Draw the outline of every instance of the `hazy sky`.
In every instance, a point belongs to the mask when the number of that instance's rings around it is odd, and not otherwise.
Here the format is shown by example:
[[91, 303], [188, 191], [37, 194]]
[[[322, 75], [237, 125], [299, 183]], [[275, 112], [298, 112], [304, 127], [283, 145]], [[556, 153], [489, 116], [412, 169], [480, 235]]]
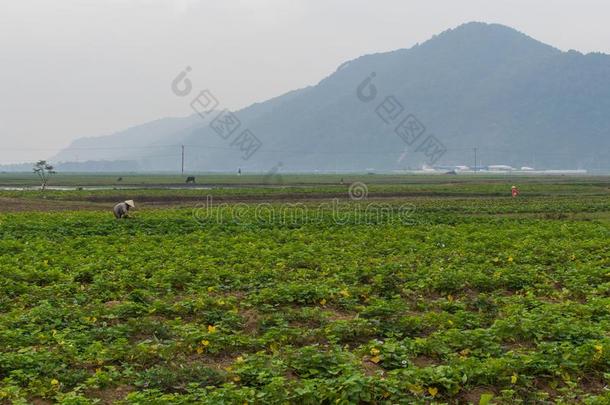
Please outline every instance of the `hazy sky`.
[[186, 66], [192, 66], [191, 78], [195, 88], [210, 88], [226, 108], [235, 109], [276, 96], [293, 89], [316, 83], [343, 62], [365, 54], [410, 47], [444, 30], [469, 21], [495, 22], [511, 26], [535, 38], [564, 50], [575, 49], [585, 52], [598, 51], [610, 54], [610, 2], [603, 0], [332, 0], [0, 0], [0, 163], [46, 158], [78, 137], [101, 135], [166, 116], [184, 116], [191, 112], [189, 105], [170, 91], [170, 82]]

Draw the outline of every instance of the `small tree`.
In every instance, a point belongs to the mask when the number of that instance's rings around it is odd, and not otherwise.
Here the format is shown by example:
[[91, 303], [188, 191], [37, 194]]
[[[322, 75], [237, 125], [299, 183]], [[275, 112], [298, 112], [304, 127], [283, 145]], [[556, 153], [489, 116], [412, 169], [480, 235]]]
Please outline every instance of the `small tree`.
[[33, 172], [37, 174], [41, 181], [41, 191], [44, 191], [46, 188], [49, 180], [52, 175], [56, 173], [53, 166], [49, 164], [46, 160], [40, 160], [35, 164], [33, 168]]

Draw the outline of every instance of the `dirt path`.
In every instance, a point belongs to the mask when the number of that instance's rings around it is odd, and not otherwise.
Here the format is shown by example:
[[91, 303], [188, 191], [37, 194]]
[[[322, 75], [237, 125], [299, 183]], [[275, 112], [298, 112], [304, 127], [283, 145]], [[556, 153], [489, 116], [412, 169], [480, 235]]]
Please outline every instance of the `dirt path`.
[[[111, 210], [115, 203], [121, 201], [127, 197], [118, 196], [99, 196], [87, 197], [81, 200], [29, 199], [0, 197], [0, 213], [41, 211], [43, 212], [95, 210]], [[235, 195], [231, 196], [214, 196], [211, 203], [216, 205], [225, 203], [229, 204], [240, 203], [295, 203], [330, 202], [337, 199], [343, 202], [348, 200], [347, 193], [312, 193], [308, 194]], [[205, 196], [133, 196], [139, 209], [149, 209], [170, 208], [191, 207], [208, 202]], [[395, 200], [403, 198], [465, 198], [498, 197], [489, 194], [473, 195], [459, 195], [435, 193], [424, 194], [420, 193], [385, 193], [381, 194], [371, 194], [367, 201], [384, 200]]]
[[108, 204], [93, 203], [85, 201], [65, 201], [38, 199], [25, 199], [0, 197], [0, 213], [16, 212], [47, 211], [62, 211], [85, 210], [95, 210], [106, 209], [108, 208]]
[[[63, 200], [39, 198], [22, 198], [0, 197], [0, 213], [41, 211], [45, 212], [68, 211], [89, 211], [112, 210], [114, 204], [128, 198], [136, 200], [137, 209], [187, 208], [207, 203], [207, 196], [191, 196], [169, 195], [156, 196], [148, 195], [126, 195], [108, 195], [86, 196], [79, 200]], [[343, 203], [349, 201], [347, 193], [289, 193], [261, 195], [235, 195], [213, 196], [211, 201], [213, 205], [243, 203], [255, 204], [260, 203], [310, 203], [323, 202], [330, 203], [336, 199]], [[462, 200], [467, 199], [506, 199], [510, 196], [491, 193], [463, 193], [459, 194], [438, 192], [388, 192], [384, 193], [370, 193], [366, 202], [380, 201], [426, 199]], [[529, 197], [541, 197], [545, 194], [529, 195]]]

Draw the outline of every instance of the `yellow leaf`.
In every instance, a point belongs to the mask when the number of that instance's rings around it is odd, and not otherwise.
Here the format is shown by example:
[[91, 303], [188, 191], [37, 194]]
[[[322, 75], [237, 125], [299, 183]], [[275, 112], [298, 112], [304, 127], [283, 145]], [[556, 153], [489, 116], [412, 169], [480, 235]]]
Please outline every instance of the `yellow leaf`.
[[202, 354], [204, 350], [203, 349], [202, 347], [197, 347], [196, 351], [198, 354]]
[[511, 383], [514, 384], [516, 383], [518, 378], [516, 374], [513, 374], [511, 377]]
[[234, 376], [236, 377], [233, 377], [233, 380], [236, 382], [238, 382], [242, 379], [238, 376]]
[[56, 379], [52, 379], [51, 382], [52, 385], [58, 385], [59, 383], [60, 382]]
[[375, 356], [370, 358], [370, 361], [377, 364], [381, 360], [380, 357], [381, 356]]
[[349, 297], [350, 295], [350, 294], [347, 290], [343, 289], [345, 290], [340, 291], [340, 294], [344, 297]]
[[324, 306], [324, 304], [325, 306], [327, 302], [326, 299], [323, 298], [319, 303]]
[[238, 363], [240, 363], [244, 362], [244, 358], [242, 356], [238, 356], [236, 359], [237, 364]]
[[208, 326], [208, 332], [211, 333], [215, 333], [217, 328], [215, 327], [217, 326], [209, 325]]
[[424, 392], [423, 388], [421, 386], [412, 384], [408, 384], [409, 392], [410, 390], [413, 394], [418, 395]]
[[513, 262], [513, 257], [508, 257], [508, 262], [511, 263]]
[[209, 346], [209, 341], [207, 340], [203, 340], [202, 339], [201, 344], [206, 347]]
[[595, 351], [594, 356], [595, 361], [596, 360], [598, 360], [601, 358], [603, 351], [603, 346], [600, 344], [598, 344], [594, 346]]
[[370, 351], [371, 355], [375, 356], [379, 354], [381, 352], [378, 349], [374, 348], [373, 347]]
[[438, 391], [439, 390], [435, 387], [429, 387], [428, 389], [428, 393], [433, 397], [435, 397], [437, 395]]

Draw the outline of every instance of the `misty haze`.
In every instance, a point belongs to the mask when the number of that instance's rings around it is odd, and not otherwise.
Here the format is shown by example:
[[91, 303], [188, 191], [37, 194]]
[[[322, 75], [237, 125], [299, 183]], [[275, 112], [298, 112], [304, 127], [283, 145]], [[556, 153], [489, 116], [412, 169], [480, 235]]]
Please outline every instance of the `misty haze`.
[[103, 0], [5, 0], [0, 6], [0, 312], [0, 404], [609, 404], [610, 400], [610, 48], [609, 4], [600, 0], [413, 1], [387, 0]]

